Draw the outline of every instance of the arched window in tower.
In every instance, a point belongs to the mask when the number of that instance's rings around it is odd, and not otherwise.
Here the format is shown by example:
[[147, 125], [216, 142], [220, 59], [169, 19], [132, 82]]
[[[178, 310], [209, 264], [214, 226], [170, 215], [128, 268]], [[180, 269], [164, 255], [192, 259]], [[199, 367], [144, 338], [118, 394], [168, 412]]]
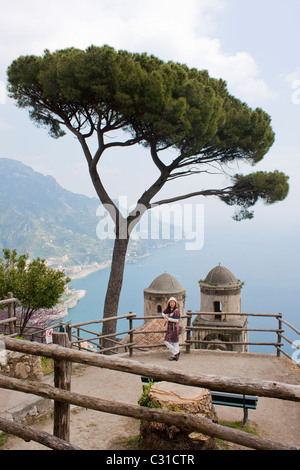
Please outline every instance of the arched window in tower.
[[162, 307], [163, 306], [159, 305], [157, 307], [157, 313], [162, 313]]

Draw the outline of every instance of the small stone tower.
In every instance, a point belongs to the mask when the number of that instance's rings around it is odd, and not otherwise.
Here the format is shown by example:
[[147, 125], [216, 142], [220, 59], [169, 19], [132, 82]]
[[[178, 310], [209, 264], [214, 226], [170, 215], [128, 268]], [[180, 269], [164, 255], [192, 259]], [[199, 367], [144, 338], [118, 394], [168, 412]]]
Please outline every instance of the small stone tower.
[[162, 312], [166, 307], [168, 301], [171, 296], [176, 298], [178, 303], [181, 315], [185, 315], [185, 301], [186, 291], [180, 284], [175, 277], [167, 273], [164, 273], [155, 278], [152, 282], [148, 288], [144, 289], [144, 313], [145, 321], [147, 320], [147, 316], [152, 316], [156, 315], [160, 317]]
[[[196, 316], [192, 326], [211, 327], [230, 327], [234, 329], [229, 331], [225, 329], [217, 331], [209, 330], [202, 330], [193, 332], [193, 339], [214, 341], [217, 344], [208, 345], [195, 343], [195, 347], [201, 349], [214, 349], [244, 352], [248, 351], [248, 346], [225, 344], [228, 342], [248, 342], [248, 333], [240, 330], [247, 327], [247, 317], [236, 315], [221, 315], [225, 312], [230, 313], [241, 313], [241, 289], [242, 283], [225, 267], [218, 265], [211, 270], [207, 275], [204, 281], [199, 281], [201, 298], [200, 312], [204, 314]], [[205, 312], [210, 312], [215, 315], [205, 315]]]

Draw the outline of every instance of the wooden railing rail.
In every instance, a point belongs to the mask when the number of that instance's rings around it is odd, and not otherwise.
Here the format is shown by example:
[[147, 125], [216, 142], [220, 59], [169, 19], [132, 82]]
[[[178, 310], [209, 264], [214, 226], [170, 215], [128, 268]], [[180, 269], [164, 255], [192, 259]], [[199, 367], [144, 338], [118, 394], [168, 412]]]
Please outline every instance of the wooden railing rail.
[[14, 298], [13, 299], [13, 295], [12, 293], [8, 293], [7, 299], [0, 300], [0, 306], [5, 305], [13, 304], [15, 303], [19, 303], [18, 299]]
[[16, 317], [11, 317], [11, 318], [0, 320], [0, 325], [6, 325], [12, 322], [14, 323], [17, 319]]
[[300, 336], [300, 331], [292, 325], [283, 319], [282, 318], [282, 323], [283, 323], [293, 330], [293, 331], [297, 333], [298, 336]]
[[84, 326], [90, 324], [104, 323], [105, 322], [114, 320], [118, 320], [126, 318], [135, 317], [136, 315], [137, 314], [130, 313], [126, 315], [124, 315], [116, 316], [104, 319], [97, 319], [95, 320], [82, 322], [70, 325], [74, 328], [76, 328]]
[[3, 432], [17, 436], [21, 438], [27, 442], [32, 440], [54, 450], [82, 450], [82, 449], [50, 434], [46, 432], [40, 430], [36, 430], [33, 428], [20, 423], [5, 419], [0, 417], [0, 428]]

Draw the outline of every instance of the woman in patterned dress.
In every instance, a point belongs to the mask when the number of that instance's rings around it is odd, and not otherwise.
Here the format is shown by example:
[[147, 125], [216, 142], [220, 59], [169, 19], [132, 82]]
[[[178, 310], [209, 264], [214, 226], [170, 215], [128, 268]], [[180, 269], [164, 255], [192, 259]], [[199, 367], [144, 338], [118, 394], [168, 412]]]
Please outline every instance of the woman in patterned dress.
[[180, 355], [179, 348], [179, 326], [180, 312], [178, 308], [177, 300], [172, 296], [168, 301], [167, 308], [163, 311], [162, 315], [167, 322], [167, 329], [165, 337], [165, 343], [168, 349], [171, 351], [172, 355], [169, 359], [171, 361], [178, 361]]

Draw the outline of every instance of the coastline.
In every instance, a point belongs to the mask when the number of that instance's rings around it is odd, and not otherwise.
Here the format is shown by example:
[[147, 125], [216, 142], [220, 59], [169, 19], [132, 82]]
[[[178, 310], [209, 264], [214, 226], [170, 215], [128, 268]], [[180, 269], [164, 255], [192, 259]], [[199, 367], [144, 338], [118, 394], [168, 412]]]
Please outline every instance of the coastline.
[[69, 314], [68, 310], [74, 308], [81, 299], [86, 295], [86, 291], [84, 290], [67, 289], [65, 294], [67, 297], [67, 299], [63, 300], [56, 305], [51, 311], [56, 310], [56, 313], [51, 315], [51, 322], [59, 320], [65, 317]]
[[[95, 262], [91, 264], [69, 266], [65, 268], [66, 275], [72, 279], [82, 279], [93, 273], [107, 268], [111, 266], [111, 259], [100, 263]], [[80, 300], [86, 295], [86, 291], [82, 290], [68, 289], [67, 287], [66, 294], [69, 297], [65, 300], [64, 300], [57, 305], [58, 313], [55, 317], [57, 319], [66, 317], [69, 313], [68, 310], [74, 308]], [[130, 257], [130, 256], [126, 259], [126, 263], [136, 263], [140, 260], [151, 256], [151, 254], [148, 250], [146, 253], [137, 257]], [[159, 248], [167, 246], [174, 243], [167, 242], [169, 243], [163, 243]]]
[[[64, 265], [68, 260], [67, 256], [64, 257], [55, 259], [55, 258], [48, 259], [48, 265], [53, 267], [55, 269], [59, 269], [64, 271], [66, 275], [72, 279], [79, 279], [84, 278], [91, 274], [100, 270], [105, 269], [111, 266], [111, 259], [101, 262], [94, 262], [90, 264], [74, 265]], [[136, 263], [141, 260], [152, 255], [151, 251], [147, 250], [144, 254], [128, 253], [126, 259], [126, 263]], [[173, 241], [164, 242], [160, 243], [156, 248], [157, 249], [163, 248], [167, 246], [175, 244], [179, 240], [171, 240]]]
[[79, 279], [84, 278], [91, 274], [95, 272], [106, 268], [110, 266], [111, 265], [111, 261], [105, 261], [107, 262], [98, 263], [94, 263], [90, 265], [79, 266], [75, 266], [69, 267], [65, 270], [67, 275], [73, 280], [74, 279]]

